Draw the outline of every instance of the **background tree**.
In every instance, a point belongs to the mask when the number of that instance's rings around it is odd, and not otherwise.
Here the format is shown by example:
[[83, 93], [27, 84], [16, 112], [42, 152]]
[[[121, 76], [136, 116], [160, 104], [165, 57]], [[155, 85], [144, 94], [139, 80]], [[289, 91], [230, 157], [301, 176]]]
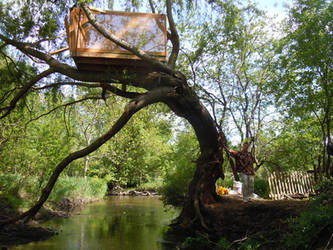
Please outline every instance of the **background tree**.
[[[274, 55], [273, 47], [274, 41], [274, 25], [269, 23], [267, 17], [254, 4], [231, 1], [213, 1], [212, 8], [208, 14], [207, 23], [199, 26], [187, 24], [186, 32], [190, 30], [197, 35], [189, 37], [190, 48], [182, 53], [181, 58], [186, 66], [184, 71], [193, 85], [197, 89], [201, 99], [209, 108], [218, 127], [222, 128], [227, 138], [235, 144], [235, 138], [239, 143], [251, 137], [256, 145], [264, 131], [269, 128], [271, 122], [275, 120], [276, 116], [272, 115], [274, 108], [271, 95], [267, 92], [267, 85], [272, 75], [272, 59]], [[261, 154], [259, 158], [261, 162], [265, 157]], [[256, 154], [255, 146], [251, 150]], [[238, 179], [237, 172], [233, 176]]]
[[[331, 157], [327, 155], [327, 146], [331, 141], [332, 116], [333, 104], [332, 56], [333, 50], [331, 34], [333, 29], [332, 22], [332, 14], [333, 6], [331, 1], [311, 0], [301, 0], [295, 2], [295, 5], [290, 9], [288, 23], [286, 27], [286, 36], [280, 42], [278, 52], [280, 56], [278, 63], [277, 81], [271, 86], [276, 95], [277, 103], [281, 105], [281, 110], [283, 114], [293, 118], [295, 121], [306, 120], [306, 124], [311, 124], [312, 133], [315, 134], [321, 138], [321, 146], [315, 146], [318, 150], [317, 152], [321, 157], [322, 166], [318, 165], [318, 172], [323, 172], [327, 176], [332, 175]], [[313, 123], [314, 119], [318, 122]]]

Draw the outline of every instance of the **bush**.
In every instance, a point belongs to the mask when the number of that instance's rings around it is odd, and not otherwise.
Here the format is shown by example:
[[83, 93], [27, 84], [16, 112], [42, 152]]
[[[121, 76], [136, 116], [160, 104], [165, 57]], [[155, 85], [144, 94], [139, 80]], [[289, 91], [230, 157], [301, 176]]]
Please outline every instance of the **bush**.
[[232, 174], [233, 173], [225, 173], [225, 178], [223, 181], [220, 177], [216, 182], [217, 186], [227, 187], [226, 188], [232, 189], [234, 180], [234, 178]]
[[20, 177], [22, 176], [12, 174], [14, 175], [1, 175], [0, 178], [0, 195], [7, 198], [11, 207], [15, 209], [16, 209], [20, 208], [23, 204], [23, 198], [22, 200], [19, 194], [23, 188], [23, 183], [24, 179]]
[[[49, 197], [48, 202], [54, 203], [60, 201], [63, 197], [72, 198], [90, 199], [95, 198], [102, 198], [105, 194], [107, 190], [106, 180], [94, 177], [92, 178], [87, 178], [86, 182], [84, 178], [68, 177], [60, 177], [56, 183]], [[40, 184], [38, 178], [34, 177], [23, 177], [19, 175], [0, 175], [0, 184], [1, 196], [7, 197], [11, 206], [16, 209], [30, 207], [40, 195]]]
[[317, 187], [318, 196], [314, 197], [310, 202], [310, 209], [301, 214], [299, 217], [290, 220], [290, 224], [289, 225], [290, 231], [284, 235], [284, 240], [285, 244], [288, 249], [316, 249], [321, 247], [325, 247], [329, 240], [333, 231], [333, 180], [325, 181]]
[[56, 202], [60, 201], [63, 197], [72, 198], [80, 198], [87, 199], [98, 198], [102, 198], [105, 194], [107, 190], [107, 183], [105, 180], [95, 177], [88, 177], [87, 180], [81, 177], [80, 178], [76, 177], [62, 177], [58, 179], [58, 180], [54, 188], [49, 197], [49, 201]]
[[163, 182], [163, 180], [161, 179], [155, 179], [157, 180], [147, 182], [140, 185], [135, 189], [138, 191], [142, 191], [155, 192], [159, 192], [162, 186]]
[[166, 175], [163, 186], [160, 188], [160, 192], [162, 195], [162, 200], [165, 205], [172, 205], [178, 207], [182, 206], [182, 205], [186, 198], [188, 194], [188, 187], [191, 180], [194, 174], [195, 169], [195, 165], [194, 164], [190, 164], [185, 168], [177, 168], [176, 171]]
[[195, 171], [195, 161], [198, 156], [199, 150], [199, 146], [193, 130], [182, 132], [178, 135], [177, 141], [174, 146], [174, 152], [170, 156], [174, 162], [174, 169], [170, 170], [165, 175], [163, 184], [159, 192], [162, 194], [162, 200], [165, 205], [181, 206], [187, 197], [188, 193], [188, 188], [190, 181], [191, 181]]
[[264, 179], [257, 177], [255, 177], [254, 182], [254, 193], [258, 195], [263, 198], [268, 198], [269, 196], [269, 194], [268, 181]]

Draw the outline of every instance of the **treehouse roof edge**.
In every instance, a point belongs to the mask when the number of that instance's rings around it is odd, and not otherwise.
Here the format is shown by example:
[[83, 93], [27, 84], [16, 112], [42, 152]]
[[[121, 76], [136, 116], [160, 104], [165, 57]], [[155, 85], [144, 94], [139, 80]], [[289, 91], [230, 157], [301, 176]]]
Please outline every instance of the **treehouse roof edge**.
[[[97, 8], [93, 7], [89, 7], [90, 11], [93, 13], [110, 14], [128, 15], [140, 15], [147, 16], [167, 18], [165, 14], [155, 13], [136, 12], [118, 11], [108, 10], [104, 10]], [[75, 9], [79, 9], [81, 8], [77, 8]]]
[[[72, 8], [70, 15], [70, 24], [68, 28], [66, 25], [67, 34], [71, 57], [73, 57], [78, 69], [88, 69], [90, 64], [94, 68], [96, 68], [94, 64], [117, 65], [118, 67], [133, 68], [136, 64], [141, 70], [146, 64], [141, 59], [129, 51], [119, 46], [107, 39], [94, 28], [89, 22], [83, 10], [78, 8]], [[160, 61], [167, 62], [167, 44], [166, 21], [166, 16], [162, 14], [114, 11], [105, 11], [93, 8], [89, 8], [96, 15], [96, 19], [107, 29], [112, 31], [115, 35], [139, 48], [149, 55]], [[91, 57], [91, 63], [88, 62]], [[81, 65], [84, 61], [84, 67]]]

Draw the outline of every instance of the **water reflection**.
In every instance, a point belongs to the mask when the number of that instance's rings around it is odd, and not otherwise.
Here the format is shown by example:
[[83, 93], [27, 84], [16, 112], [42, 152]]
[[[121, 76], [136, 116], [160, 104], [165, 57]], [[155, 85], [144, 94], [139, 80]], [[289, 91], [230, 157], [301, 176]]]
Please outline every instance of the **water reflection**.
[[9, 249], [46, 249], [50, 250], [57, 249], [102, 249], [147, 250], [162, 249], [162, 240], [163, 234], [166, 230], [169, 223], [179, 213], [175, 210], [171, 210], [165, 211], [161, 202], [158, 198], [134, 197], [112, 197], [112, 198], [87, 206], [80, 214], [67, 219], [55, 219], [43, 225], [45, 226], [62, 230], [60, 234], [53, 237], [49, 240], [15, 247]]

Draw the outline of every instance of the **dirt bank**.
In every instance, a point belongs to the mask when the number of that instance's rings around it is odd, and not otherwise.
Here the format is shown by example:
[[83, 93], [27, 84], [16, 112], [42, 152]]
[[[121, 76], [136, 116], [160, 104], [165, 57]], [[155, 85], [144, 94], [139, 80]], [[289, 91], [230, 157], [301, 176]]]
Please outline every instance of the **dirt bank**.
[[[191, 228], [187, 228], [186, 225], [177, 225], [169, 232], [171, 236], [176, 233], [185, 237], [195, 237], [209, 234], [209, 239], [216, 242], [223, 238], [232, 244], [231, 249], [237, 249], [241, 243], [250, 238], [261, 243], [259, 249], [281, 249], [281, 236], [288, 228], [288, 219], [299, 215], [308, 208], [308, 201], [294, 200], [284, 200], [276, 201], [260, 199], [255, 199], [250, 202], [243, 203], [241, 196], [233, 195], [226, 196], [222, 196], [218, 202], [208, 205], [203, 214], [206, 224], [210, 230], [208, 232], [199, 227], [192, 226]], [[183, 246], [180, 242], [179, 246]]]
[[251, 202], [244, 203], [240, 196], [227, 196], [221, 198], [220, 202], [213, 204], [207, 208], [209, 213], [208, 217], [214, 228], [215, 233], [218, 238], [224, 237], [231, 241], [245, 240], [250, 237], [261, 242], [266, 242], [265, 249], [279, 249], [281, 234], [287, 230], [287, 219], [298, 216], [303, 211], [308, 208], [308, 201], [292, 200], [281, 200], [277, 201], [258, 199]]
[[[55, 205], [56, 209], [53, 209], [42, 207], [33, 220], [26, 224], [19, 222], [15, 224], [8, 225], [0, 229], [0, 247], [5, 249], [10, 246], [24, 244], [34, 241], [46, 240], [47, 239], [58, 233], [56, 230], [40, 227], [40, 223], [58, 217], [66, 217], [70, 216], [74, 213], [81, 209], [84, 205], [93, 201], [93, 200], [64, 198]], [[0, 200], [0, 208], [1, 212], [0, 217], [0, 221], [5, 220], [9, 218], [17, 216], [18, 212], [12, 207], [7, 199], [2, 197]]]

